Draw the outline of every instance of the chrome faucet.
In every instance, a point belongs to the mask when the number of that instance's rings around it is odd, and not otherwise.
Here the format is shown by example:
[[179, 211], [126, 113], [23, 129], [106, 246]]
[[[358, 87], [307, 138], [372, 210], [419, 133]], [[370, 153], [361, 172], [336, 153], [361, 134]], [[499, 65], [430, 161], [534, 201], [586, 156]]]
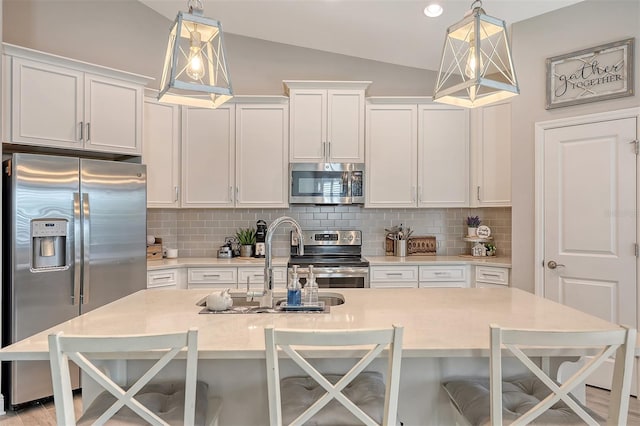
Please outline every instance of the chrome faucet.
[[264, 289], [262, 294], [261, 307], [273, 308], [273, 279], [272, 256], [272, 240], [275, 229], [282, 223], [290, 223], [298, 235], [298, 254], [303, 256], [304, 252], [303, 235], [300, 225], [292, 217], [283, 216], [274, 220], [269, 226], [267, 230], [265, 244], [265, 259], [264, 282]]

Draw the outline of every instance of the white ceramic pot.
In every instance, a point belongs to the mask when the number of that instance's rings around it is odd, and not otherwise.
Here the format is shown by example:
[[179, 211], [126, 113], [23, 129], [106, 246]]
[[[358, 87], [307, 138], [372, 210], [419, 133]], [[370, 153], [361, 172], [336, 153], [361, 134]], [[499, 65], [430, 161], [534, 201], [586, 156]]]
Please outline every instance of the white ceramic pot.
[[472, 237], [476, 237], [477, 235], [477, 228], [475, 227], [468, 227], [468, 232], [467, 236]]

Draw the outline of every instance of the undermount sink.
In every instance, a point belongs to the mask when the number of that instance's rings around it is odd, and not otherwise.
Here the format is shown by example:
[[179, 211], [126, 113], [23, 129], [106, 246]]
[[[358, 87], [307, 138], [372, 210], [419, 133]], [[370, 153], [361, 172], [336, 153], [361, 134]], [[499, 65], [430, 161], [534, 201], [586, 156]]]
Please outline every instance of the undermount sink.
[[[324, 302], [324, 306], [334, 306], [344, 304], [345, 300], [343, 294], [332, 292], [318, 292], [318, 298], [319, 302]], [[234, 307], [259, 307], [260, 303], [259, 299], [251, 300], [247, 300], [245, 293], [231, 293]], [[284, 302], [286, 302], [286, 294], [276, 292], [274, 295], [274, 307], [278, 307]], [[197, 306], [206, 307], [206, 296], [197, 302]]]

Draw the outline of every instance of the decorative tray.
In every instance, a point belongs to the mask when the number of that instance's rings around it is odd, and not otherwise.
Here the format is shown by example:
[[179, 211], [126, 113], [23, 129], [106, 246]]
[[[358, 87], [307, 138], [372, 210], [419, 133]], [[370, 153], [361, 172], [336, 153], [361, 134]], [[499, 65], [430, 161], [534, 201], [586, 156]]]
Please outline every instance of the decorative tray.
[[283, 311], [301, 312], [308, 311], [325, 311], [325, 305], [324, 301], [320, 301], [316, 304], [306, 304], [304, 303], [300, 305], [288, 305], [285, 301], [279, 305], [279, 309]]
[[437, 244], [435, 236], [413, 236], [409, 237], [407, 247], [407, 253], [409, 256], [414, 255], [418, 255], [422, 256], [429, 255], [436, 255]]

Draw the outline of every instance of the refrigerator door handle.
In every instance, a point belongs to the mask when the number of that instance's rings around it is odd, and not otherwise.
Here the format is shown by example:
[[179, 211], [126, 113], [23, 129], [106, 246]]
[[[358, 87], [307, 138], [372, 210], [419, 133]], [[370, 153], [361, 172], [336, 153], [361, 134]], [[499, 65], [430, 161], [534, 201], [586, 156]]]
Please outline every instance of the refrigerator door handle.
[[71, 294], [72, 305], [78, 305], [80, 300], [80, 289], [81, 267], [81, 223], [80, 200], [80, 194], [76, 192], [73, 196], [74, 232], [74, 259], [73, 286]]
[[85, 304], [89, 302], [90, 292], [90, 252], [91, 234], [90, 230], [91, 226], [89, 195], [88, 193], [82, 193], [83, 219], [83, 262], [82, 299], [82, 304]]

